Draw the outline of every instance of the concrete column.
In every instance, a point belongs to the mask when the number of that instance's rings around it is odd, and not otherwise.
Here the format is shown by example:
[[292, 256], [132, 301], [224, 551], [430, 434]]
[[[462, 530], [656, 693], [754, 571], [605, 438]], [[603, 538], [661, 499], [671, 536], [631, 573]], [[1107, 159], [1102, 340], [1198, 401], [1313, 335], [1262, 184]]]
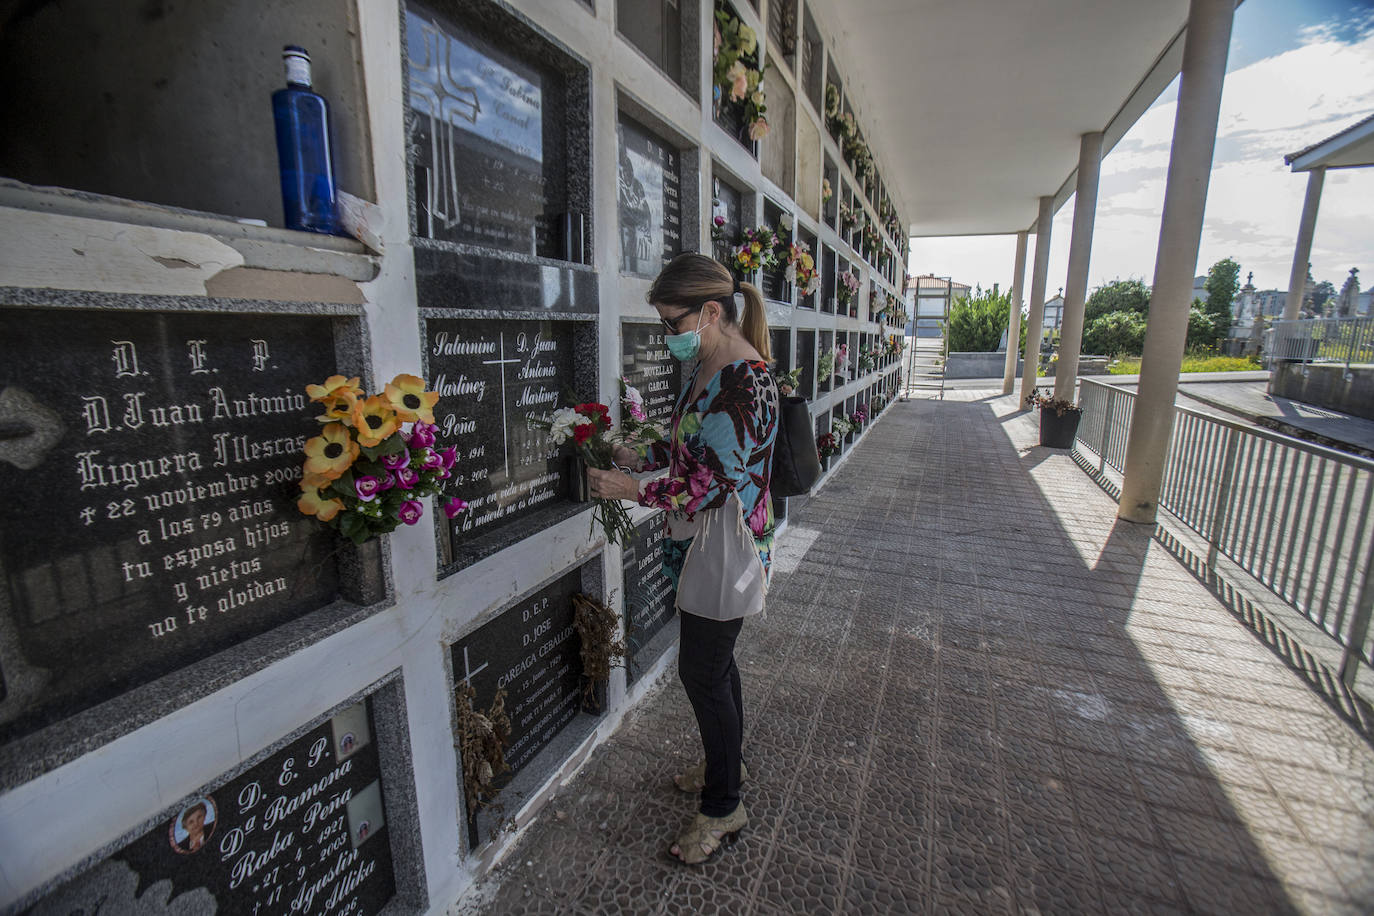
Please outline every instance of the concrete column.
[[1028, 231], [1017, 232], [1017, 236], [1014, 271], [1010, 295], [1011, 304], [1007, 332], [1007, 343], [1004, 376], [1003, 395], [1011, 394], [1014, 388], [1014, 382], [1019, 351], [1020, 316], [1028, 241]]
[[1043, 322], [1044, 306], [1053, 217], [1053, 195], [1040, 197], [1038, 215], [1035, 227], [1036, 243], [1027, 326], [1027, 333], [1022, 382], [1017, 405], [1022, 407], [1036, 386], [1039, 350]]
[[1289, 284], [1282, 319], [1289, 320], [1298, 318], [1303, 296], [1317, 216], [1324, 182], [1326, 166], [1310, 169], [1308, 182], [1295, 249]]
[[1219, 109], [1234, 11], [1234, 0], [1191, 0], [1176, 115], [1138, 394], [1129, 435], [1119, 516], [1131, 522], [1154, 523], [1175, 412], [1175, 399], [1185, 343], [1192, 288], [1215, 145]]
[[1054, 395], [1057, 399], [1073, 400], [1078, 372], [1091, 247], [1094, 230], [1103, 138], [1101, 131], [1081, 135], [1073, 222], [1061, 327], [1061, 340], [1056, 371]]

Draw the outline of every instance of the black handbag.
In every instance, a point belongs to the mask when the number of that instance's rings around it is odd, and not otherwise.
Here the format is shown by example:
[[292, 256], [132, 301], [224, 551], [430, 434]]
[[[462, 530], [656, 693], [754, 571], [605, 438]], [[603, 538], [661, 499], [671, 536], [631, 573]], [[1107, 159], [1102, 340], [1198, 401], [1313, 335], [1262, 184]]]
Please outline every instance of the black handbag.
[[792, 395], [779, 397], [778, 427], [773, 450], [770, 489], [773, 497], [790, 497], [807, 493], [821, 475], [821, 467], [811, 418], [807, 402], [803, 397]]

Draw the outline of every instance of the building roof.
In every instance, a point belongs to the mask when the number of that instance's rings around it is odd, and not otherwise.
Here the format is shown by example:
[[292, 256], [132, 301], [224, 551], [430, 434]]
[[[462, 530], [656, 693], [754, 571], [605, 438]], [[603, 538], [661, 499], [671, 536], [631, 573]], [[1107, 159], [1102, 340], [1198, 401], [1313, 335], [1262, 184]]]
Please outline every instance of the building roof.
[[1294, 153], [1285, 155], [1284, 159], [1294, 172], [1307, 171], [1320, 167], [1332, 169], [1366, 167], [1374, 164], [1374, 113], [1335, 134]]
[[1081, 133], [1103, 130], [1105, 155], [1179, 73], [1188, 0], [962, 0], [956, 3], [927, 0], [850, 0], [813, 8], [823, 31], [834, 37], [834, 60], [847, 91], [852, 88], [858, 122], [870, 139], [879, 171], [913, 236], [996, 234], [1025, 230], [1035, 222], [1039, 196], [1054, 195], [1060, 205], [1073, 193]]

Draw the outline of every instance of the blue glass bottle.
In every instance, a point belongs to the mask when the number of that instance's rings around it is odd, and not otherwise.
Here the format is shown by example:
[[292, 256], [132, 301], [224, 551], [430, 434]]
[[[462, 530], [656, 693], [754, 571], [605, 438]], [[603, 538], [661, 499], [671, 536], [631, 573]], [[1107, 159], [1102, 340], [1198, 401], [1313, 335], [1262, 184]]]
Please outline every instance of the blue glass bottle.
[[311, 90], [311, 67], [309, 54], [298, 46], [286, 46], [283, 51], [288, 87], [275, 91], [272, 97], [285, 221], [286, 228], [329, 234], [339, 234], [336, 204], [336, 190], [329, 133], [329, 117], [327, 101]]

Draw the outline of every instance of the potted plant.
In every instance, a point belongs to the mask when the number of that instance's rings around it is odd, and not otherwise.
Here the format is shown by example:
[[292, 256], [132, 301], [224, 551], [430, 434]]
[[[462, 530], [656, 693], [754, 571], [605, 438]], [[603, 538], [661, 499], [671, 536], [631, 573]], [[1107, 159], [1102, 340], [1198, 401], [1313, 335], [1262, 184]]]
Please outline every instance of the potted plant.
[[1040, 408], [1040, 428], [1039, 445], [1053, 448], [1072, 449], [1083, 408], [1065, 399], [1055, 399], [1049, 394], [1042, 395], [1037, 387], [1026, 399], [1026, 406]]

